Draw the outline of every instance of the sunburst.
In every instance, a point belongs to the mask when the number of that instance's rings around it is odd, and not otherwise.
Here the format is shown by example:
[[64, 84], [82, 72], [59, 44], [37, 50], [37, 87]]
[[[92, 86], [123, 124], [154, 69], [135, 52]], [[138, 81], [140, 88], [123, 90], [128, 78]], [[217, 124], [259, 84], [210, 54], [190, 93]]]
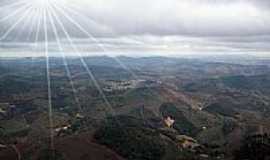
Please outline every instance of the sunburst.
[[[103, 91], [94, 75], [81, 54], [78, 47], [77, 47], [67, 29], [66, 25], [71, 25], [77, 28], [79, 32], [83, 33], [88, 37], [89, 41], [94, 42], [94, 44], [97, 44], [101, 51], [108, 52], [105, 46], [101, 43], [86, 29], [75, 19], [68, 14], [72, 14], [77, 16], [86, 17], [79, 12], [77, 7], [71, 2], [74, 0], [17, 0], [17, 2], [13, 2], [11, 5], [2, 6], [1, 9], [9, 11], [12, 10], [12, 12], [0, 18], [0, 23], [11, 20], [15, 21], [15, 23], [11, 24], [8, 28], [0, 37], [0, 43], [6, 39], [10, 34], [20, 27], [22, 28], [29, 27], [28, 36], [24, 37], [26, 41], [29, 40], [29, 43], [35, 44], [33, 48], [37, 48], [37, 44], [42, 45], [44, 49], [43, 51], [46, 58], [46, 69], [48, 92], [48, 110], [50, 129], [50, 135], [51, 149], [54, 150], [53, 116], [52, 93], [51, 86], [50, 63], [50, 43], [54, 43], [58, 45], [59, 50], [62, 54], [63, 61], [74, 95], [74, 97], [80, 112], [83, 112], [77, 95], [77, 91], [74, 85], [65, 54], [63, 44], [62, 46], [61, 38], [58, 32], [64, 33], [64, 38], [68, 41], [70, 46], [80, 59], [90, 79], [98, 90], [105, 104], [110, 110], [110, 114], [115, 114], [112, 106]], [[118, 59], [114, 58], [119, 65], [133, 75], [136, 80], [138, 78], [133, 72]], [[68, 24], [63, 24], [63, 17]], [[94, 21], [88, 18], [90, 23]], [[23, 22], [25, 27], [21, 27]], [[49, 42], [53, 40], [55, 42]], [[29, 37], [33, 36], [33, 38]]]

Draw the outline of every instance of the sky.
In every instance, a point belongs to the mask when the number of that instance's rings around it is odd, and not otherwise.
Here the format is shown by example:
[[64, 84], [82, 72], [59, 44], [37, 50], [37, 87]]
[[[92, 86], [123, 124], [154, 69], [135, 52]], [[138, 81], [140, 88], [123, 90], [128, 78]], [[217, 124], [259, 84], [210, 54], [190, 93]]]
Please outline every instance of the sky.
[[79, 0], [0, 0], [0, 56], [44, 56], [44, 52], [47, 38], [48, 50], [50, 56], [58, 56], [63, 51], [67, 56], [86, 55], [103, 55], [114, 56], [118, 55], [135, 56], [150, 56], [154, 55], [169, 56], [177, 56], [197, 54], [241, 54], [270, 55], [270, 0]]

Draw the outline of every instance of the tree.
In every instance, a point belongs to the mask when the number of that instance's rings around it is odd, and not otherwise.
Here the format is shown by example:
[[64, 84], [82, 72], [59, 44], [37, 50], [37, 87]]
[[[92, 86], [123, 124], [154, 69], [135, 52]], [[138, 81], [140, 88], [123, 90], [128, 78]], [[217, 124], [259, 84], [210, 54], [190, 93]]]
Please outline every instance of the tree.
[[269, 160], [270, 158], [270, 136], [266, 134], [262, 134], [264, 135], [257, 135], [249, 136], [245, 138], [243, 144], [240, 148], [240, 150], [235, 153], [235, 160]]

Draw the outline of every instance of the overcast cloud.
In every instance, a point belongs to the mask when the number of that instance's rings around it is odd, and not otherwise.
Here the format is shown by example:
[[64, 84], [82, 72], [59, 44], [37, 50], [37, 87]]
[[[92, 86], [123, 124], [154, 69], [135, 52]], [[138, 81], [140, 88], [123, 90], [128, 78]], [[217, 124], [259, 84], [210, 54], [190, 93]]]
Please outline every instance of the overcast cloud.
[[[62, 11], [56, 8], [55, 11], [61, 21], [67, 30], [73, 42], [82, 54], [93, 55], [103, 54], [110, 55], [130, 55], [135, 53], [142, 56], [146, 55], [156, 55], [173, 56], [190, 54], [219, 53], [243, 53], [266, 54], [270, 53], [270, 0], [98, 0], [66, 0], [62, 8], [68, 16], [76, 22], [81, 28], [75, 25], [68, 19], [64, 16]], [[19, 4], [10, 6], [8, 5], [22, 0], [2, 0], [0, 3], [0, 38], [0, 53], [2, 56], [13, 55], [32, 55], [41, 56], [44, 49], [44, 28], [37, 32], [38, 24], [40, 17], [36, 16], [38, 12], [31, 10], [12, 31], [8, 32], [12, 27], [24, 14], [27, 9], [18, 10], [23, 4]], [[71, 55], [74, 54], [74, 50], [71, 46], [57, 19], [53, 19], [57, 28], [58, 33], [65, 51]], [[52, 27], [48, 20], [49, 47], [52, 55], [56, 55], [59, 50]], [[15, 12], [19, 12], [7, 19], [3, 18]], [[38, 42], [36, 42], [36, 33], [39, 33]], [[42, 22], [40, 26], [45, 26]], [[35, 0], [26, 0], [30, 2]]]

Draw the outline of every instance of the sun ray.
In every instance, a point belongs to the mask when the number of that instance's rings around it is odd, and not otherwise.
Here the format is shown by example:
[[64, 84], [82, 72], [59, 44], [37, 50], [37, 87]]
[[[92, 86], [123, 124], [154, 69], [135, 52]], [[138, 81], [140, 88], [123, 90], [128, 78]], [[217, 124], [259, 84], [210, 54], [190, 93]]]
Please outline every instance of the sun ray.
[[42, 15], [41, 17], [41, 12], [43, 11], [39, 10], [40, 13], [39, 14], [40, 19], [39, 17], [37, 24], [37, 28], [35, 36], [35, 48], [36, 50], [38, 46], [39, 36], [39, 35], [41, 24], [43, 17]]
[[81, 18], [85, 18], [92, 24], [98, 25], [96, 24], [102, 25], [98, 23], [90, 18], [91, 17], [85, 16], [86, 15], [80, 13], [76, 10], [73, 8], [77, 8], [78, 10], [78, 7], [74, 4], [68, 3], [64, 4], [64, 5], [60, 3], [56, 3], [55, 5], [57, 5], [59, 7], [63, 8], [63, 10], [71, 12], [75, 15], [79, 16]]
[[25, 4], [21, 7], [20, 7], [14, 11], [4, 17], [1, 17], [0, 22], [0, 23], [8, 20], [17, 15], [21, 12], [25, 10], [26, 9], [32, 5], [29, 4]]
[[48, 103], [48, 112], [49, 116], [50, 134], [50, 145], [52, 153], [52, 157], [54, 158], [54, 148], [55, 150], [54, 142], [54, 138], [53, 123], [53, 118], [52, 101], [51, 83], [50, 70], [50, 62], [48, 46], [48, 37], [47, 14], [47, 9], [43, 9], [43, 17], [44, 41], [45, 48], [46, 64], [46, 69], [47, 81]]
[[[81, 13], [78, 11], [76, 11], [80, 9], [80, 7], [79, 6], [73, 3], [66, 3], [64, 4], [56, 2], [56, 3], [58, 6], [63, 8], [64, 10], [69, 12], [81, 18], [83, 18], [87, 19], [90, 23], [95, 24], [96, 24], [103, 25], [99, 23], [98, 23], [89, 16], [85, 16], [87, 15]], [[112, 32], [114, 31], [109, 32], [111, 33], [110, 36], [117, 36]], [[131, 39], [137, 42], [138, 43], [143, 43], [143, 42], [133, 39]], [[93, 37], [95, 38], [94, 35]]]
[[25, 1], [21, 0], [19, 1], [8, 4], [2, 5], [0, 8], [0, 10], [4, 10], [3, 9], [15, 7], [19, 5], [25, 4]]
[[[36, 24], [33, 20], [33, 26], [36, 26], [37, 29], [35, 31], [33, 28], [33, 36], [34, 42], [33, 40], [32, 50], [34, 51], [38, 50], [37, 49], [38, 44], [37, 46], [39, 35], [40, 29], [40, 25], [43, 17], [42, 16], [41, 10], [39, 9], [37, 9], [36, 12], [37, 13], [36, 18], [37, 22]], [[33, 68], [34, 62], [34, 55], [32, 55], [31, 58], [31, 68]]]
[[27, 37], [27, 40], [30, 41], [32, 34], [33, 34], [35, 25], [37, 20], [40, 19], [40, 10], [36, 10], [32, 12], [36, 13], [34, 14], [36, 15], [32, 16], [30, 24], [29, 33]]
[[[69, 19], [71, 22], [72, 23], [85, 34], [89, 37], [91, 42], [95, 42], [98, 46], [104, 53], [108, 53], [108, 51], [104, 45], [88, 31], [79, 24], [73, 19], [70, 16]], [[112, 57], [120, 66], [132, 75], [135, 79], [139, 79], [137, 75], [118, 58], [116, 57]], [[84, 17], [84, 16], [71, 8], [63, 5], [60, 6], [67, 10], [71, 10], [69, 11], [72, 12], [72, 13], [81, 17]], [[57, 6], [58, 8], [59, 9], [60, 9], [62, 13], [67, 15], [67, 13], [61, 8]], [[88, 17], [86, 17], [86, 18], [92, 22], [94, 22], [93, 20]]]
[[[67, 14], [63, 9], [58, 6], [55, 5], [58, 9], [71, 23], [75, 25], [78, 29], [89, 37], [90, 42], [95, 42], [104, 53], [108, 53], [108, 51], [104, 45], [96, 38], [89, 32], [73, 19], [67, 15]], [[116, 57], [112, 57], [120, 66], [121, 67], [129, 73], [130, 73], [133, 78], [137, 80], [140, 80], [139, 76], [127, 66], [118, 58]], [[74, 13], [79, 16], [83, 16], [81, 14], [77, 12], [66, 6], [61, 5], [63, 6], [61, 7], [65, 7], [67, 11], [68, 9], [70, 10]], [[147, 90], [152, 94], [154, 94], [153, 89], [147, 85], [146, 86]], [[91, 20], [89, 17], [85, 17], [87, 18]]]
[[54, 10], [52, 10], [52, 13], [58, 23], [62, 29], [67, 38], [70, 43], [71, 46], [75, 52], [79, 57], [81, 62], [86, 70], [90, 78], [94, 84], [95, 86], [98, 90], [103, 100], [107, 107], [111, 110], [111, 114], [115, 115], [115, 114], [114, 110], [112, 106], [107, 99], [101, 88], [99, 84], [95, 78], [92, 72], [89, 68], [87, 64], [81, 54], [78, 50], [78, 48], [74, 45], [73, 41], [70, 36], [66, 29], [65, 28], [63, 24], [59, 19], [58, 15], [56, 14]]
[[[108, 52], [105, 46], [96, 38], [84, 28], [78, 23], [75, 20], [68, 16], [66, 12], [61, 8], [55, 5], [55, 7], [57, 7], [68, 20], [72, 23], [85, 34], [89, 37], [91, 41], [94, 41], [97, 45], [98, 43], [98, 45], [102, 51], [106, 53]], [[112, 57], [120, 66], [132, 75], [135, 79], [139, 80], [139, 77], [130, 69], [120, 60], [116, 57]], [[78, 13], [77, 13], [77, 15], [82, 15]], [[68, 10], [68, 7], [64, 7], [67, 8]]]
[[77, 96], [77, 90], [75, 88], [74, 81], [72, 79], [71, 73], [68, 65], [64, 51], [64, 50], [60, 41], [58, 32], [57, 31], [55, 23], [53, 18], [52, 17], [51, 13], [49, 12], [48, 14], [51, 25], [53, 29], [53, 30], [56, 40], [59, 50], [60, 50], [64, 65], [67, 75], [68, 78], [71, 86], [72, 88], [74, 98], [77, 105], [80, 113], [83, 113], [82, 109], [81, 104], [78, 97]]
[[31, 10], [32, 9], [28, 8], [27, 11], [24, 12], [22, 16], [22, 17], [19, 18], [6, 32], [0, 37], [0, 41], [4, 40], [17, 26], [19, 24], [24, 20], [27, 15]]
[[[107, 51], [106, 47], [101, 43], [100, 43], [98, 39], [97, 39], [90, 33], [78, 23], [75, 20], [68, 16], [66, 12], [61, 8], [55, 5], [55, 7], [57, 7], [59, 11], [60, 12], [73, 24], [80, 30], [90, 38], [91, 42], [94, 41], [99, 46], [102, 51], [106, 53]], [[136, 80], [140, 80], [138, 76], [130, 69], [119, 59], [116, 57], [112, 57], [122, 68], [132, 75], [132, 77], [136, 79]], [[154, 92], [152, 88], [147, 85], [146, 86], [147, 90], [154, 96]], [[151, 124], [151, 122], [144, 118], [144, 121], [146, 121], [146, 123]], [[112, 110], [114, 111], [113, 108]], [[118, 123], [120, 123], [119, 121]]]
[[[18, 32], [20, 33], [16, 34], [16, 35], [14, 39], [16, 40], [14, 41], [19, 40], [20, 40], [22, 34], [26, 34], [25, 33], [24, 31], [28, 30], [29, 31], [28, 34], [32, 31], [31, 30], [26, 28], [29, 27], [26, 25], [29, 25], [32, 21], [34, 18], [34, 16], [32, 16], [34, 12], [34, 10], [30, 9], [30, 12], [27, 14], [31, 16], [28, 16], [23, 20], [19, 30]], [[24, 36], [25, 41], [27, 38], [27, 36]]]

